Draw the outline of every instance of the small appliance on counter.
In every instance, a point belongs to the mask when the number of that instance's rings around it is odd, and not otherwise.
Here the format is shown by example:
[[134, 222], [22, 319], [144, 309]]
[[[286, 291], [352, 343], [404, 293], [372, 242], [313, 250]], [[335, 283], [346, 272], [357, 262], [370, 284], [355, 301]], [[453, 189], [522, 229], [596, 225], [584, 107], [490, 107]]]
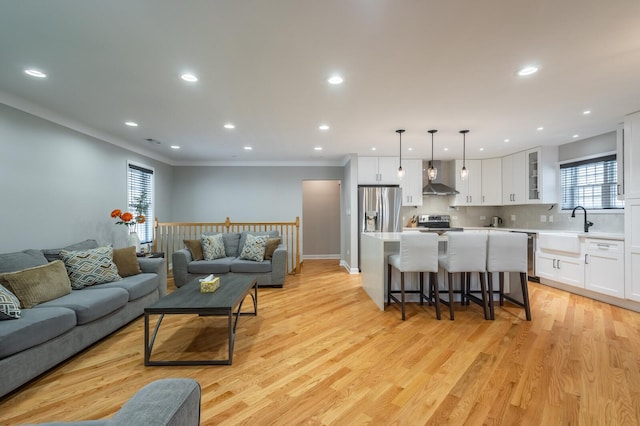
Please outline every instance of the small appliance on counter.
[[450, 215], [435, 215], [425, 214], [418, 216], [418, 227], [421, 231], [428, 232], [436, 232], [463, 231], [463, 228], [459, 227], [451, 227], [450, 222]]
[[503, 224], [503, 219], [497, 216], [493, 216], [492, 218], [492, 222], [490, 226], [496, 228]]

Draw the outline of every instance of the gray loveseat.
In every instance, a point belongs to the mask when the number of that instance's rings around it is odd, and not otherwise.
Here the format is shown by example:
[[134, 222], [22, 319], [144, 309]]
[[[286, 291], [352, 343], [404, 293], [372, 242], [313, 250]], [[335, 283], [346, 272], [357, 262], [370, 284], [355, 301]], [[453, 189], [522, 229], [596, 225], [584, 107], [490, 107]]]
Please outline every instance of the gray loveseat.
[[[28, 309], [22, 309], [20, 318], [0, 320], [0, 397], [10, 392], [142, 315], [144, 308], [166, 294], [167, 283], [165, 258], [139, 258], [138, 262], [141, 273], [112, 282], [95, 285], [77, 290], [71, 290], [69, 294], [36, 305]], [[0, 284], [3, 284], [3, 274], [46, 265], [58, 259], [60, 250], [37, 250], [32, 249], [19, 252], [0, 254]], [[69, 250], [88, 250], [98, 247], [96, 240], [88, 240], [65, 248]]]
[[140, 390], [110, 419], [104, 420], [69, 422], [53, 422], [41, 424], [49, 426], [62, 425], [124, 426], [196, 426], [200, 424], [201, 389], [199, 383], [193, 379], [181, 378], [160, 379], [145, 386]]
[[[271, 238], [279, 238], [279, 232], [276, 230], [267, 232], [234, 232], [222, 233], [222, 237], [226, 256], [221, 258], [210, 260], [195, 260], [191, 251], [185, 248], [172, 253], [172, 268], [175, 285], [181, 287], [195, 278], [207, 276], [211, 274], [217, 275], [232, 274], [251, 274], [255, 276], [259, 286], [283, 287], [287, 269], [287, 249], [285, 244], [281, 242], [274, 251], [271, 259], [266, 259], [259, 261], [241, 259], [240, 256], [248, 234], [259, 236], [265, 235]], [[214, 235], [217, 233], [206, 233], [203, 235]]]

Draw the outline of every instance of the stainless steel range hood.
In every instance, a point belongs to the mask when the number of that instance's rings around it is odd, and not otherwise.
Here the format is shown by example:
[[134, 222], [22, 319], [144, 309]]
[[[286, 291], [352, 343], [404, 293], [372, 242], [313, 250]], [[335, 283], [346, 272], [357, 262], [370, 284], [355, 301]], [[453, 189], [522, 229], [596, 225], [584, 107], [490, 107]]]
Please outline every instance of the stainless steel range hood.
[[440, 161], [433, 161], [433, 165], [438, 171], [437, 176], [435, 180], [429, 181], [427, 174], [427, 170], [429, 167], [430, 161], [423, 161], [423, 195], [454, 195], [459, 194], [459, 192], [444, 182], [444, 178], [450, 175], [449, 170], [449, 163]]

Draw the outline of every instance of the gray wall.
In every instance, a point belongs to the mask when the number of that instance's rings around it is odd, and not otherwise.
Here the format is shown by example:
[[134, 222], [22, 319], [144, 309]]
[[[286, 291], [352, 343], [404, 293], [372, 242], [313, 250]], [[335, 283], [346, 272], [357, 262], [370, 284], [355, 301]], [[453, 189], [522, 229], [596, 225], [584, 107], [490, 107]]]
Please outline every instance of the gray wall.
[[334, 180], [305, 180], [303, 184], [303, 222], [304, 244], [303, 251], [306, 258], [340, 258], [341, 242], [341, 211], [340, 207], [341, 201], [341, 182]]
[[558, 151], [558, 158], [559, 162], [563, 162], [577, 159], [616, 151], [616, 132], [610, 132], [604, 134], [559, 146]]
[[172, 174], [170, 166], [10, 107], [0, 103], [0, 252], [15, 251], [30, 248], [50, 248], [62, 246], [90, 238], [119, 247], [124, 246], [126, 235], [125, 227], [114, 225], [109, 215], [114, 208], [126, 209], [127, 193], [126, 182], [128, 159], [151, 166], [155, 169], [155, 213], [163, 217], [169, 211]]
[[167, 220], [185, 222], [213, 222], [224, 221], [227, 216], [233, 221], [294, 221], [296, 217], [302, 218], [302, 181], [307, 180], [343, 180], [343, 167], [306, 167], [266, 166], [262, 167], [198, 166], [174, 166], [172, 198], [172, 216]]

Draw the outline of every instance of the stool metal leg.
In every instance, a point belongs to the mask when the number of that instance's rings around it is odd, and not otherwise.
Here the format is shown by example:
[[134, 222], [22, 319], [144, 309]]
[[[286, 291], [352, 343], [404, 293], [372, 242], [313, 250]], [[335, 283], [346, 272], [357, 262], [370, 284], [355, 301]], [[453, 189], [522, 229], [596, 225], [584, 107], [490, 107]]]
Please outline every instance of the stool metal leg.
[[401, 272], [401, 302], [402, 320], [405, 320], [405, 287], [404, 272]]
[[441, 320], [440, 297], [437, 277], [437, 273], [431, 272], [429, 278], [430, 292], [433, 291], [434, 296], [434, 300], [436, 311], [436, 316], [438, 320]]
[[390, 265], [388, 265], [388, 271], [387, 290], [387, 305], [390, 305], [391, 303], [391, 290], [392, 270], [392, 266]]
[[493, 290], [493, 274], [490, 272], [488, 272], [488, 279], [487, 286], [488, 294], [489, 316], [490, 319], [493, 320], [495, 319], [494, 309]]
[[478, 272], [481, 290], [483, 310], [485, 319], [489, 319], [489, 310], [488, 303], [487, 288], [486, 277], [484, 273], [480, 272]]
[[529, 297], [528, 290], [528, 279], [526, 273], [520, 273], [521, 282], [523, 298], [525, 312], [527, 321], [531, 321], [531, 313]]

